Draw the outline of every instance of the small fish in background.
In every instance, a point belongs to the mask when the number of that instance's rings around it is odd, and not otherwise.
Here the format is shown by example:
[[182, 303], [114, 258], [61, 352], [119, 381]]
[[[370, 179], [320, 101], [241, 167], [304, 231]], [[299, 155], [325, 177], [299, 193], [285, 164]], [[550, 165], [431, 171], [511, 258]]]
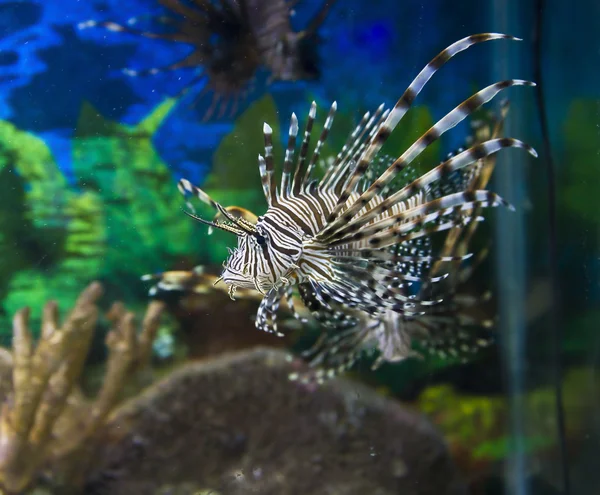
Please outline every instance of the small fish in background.
[[259, 68], [264, 66], [270, 74], [269, 81], [292, 81], [316, 79], [319, 75], [317, 55], [318, 31], [335, 0], [326, 0], [305, 29], [299, 32], [293, 31], [290, 20], [295, 2], [287, 3], [283, 0], [159, 0], [160, 4], [167, 10], [168, 14], [151, 19], [165, 28], [164, 32], [153, 32], [134, 28], [141, 18], [132, 18], [125, 25], [110, 21], [87, 20], [78, 24], [79, 29], [98, 27], [148, 38], [188, 44], [194, 48], [189, 55], [164, 67], [155, 67], [142, 70], [124, 69], [125, 74], [138, 77], [183, 69], [194, 69], [198, 72], [177, 96], [181, 96], [200, 83], [206, 83], [197, 98], [210, 91], [213, 95], [211, 103], [204, 116], [204, 120], [210, 119], [220, 106], [217, 118], [224, 117], [229, 107], [229, 115], [233, 117], [237, 113], [240, 101], [245, 99], [253, 85]]
[[[219, 290], [227, 292], [227, 286], [221, 284], [218, 276], [206, 272], [204, 266], [197, 266], [191, 271], [180, 270], [178, 271], [170, 271], [143, 275], [141, 280], [145, 282], [154, 282], [149, 291], [150, 297], [163, 296], [170, 293], [191, 293], [201, 295], [205, 295]], [[241, 292], [242, 298], [262, 300], [262, 296], [255, 291], [250, 290]]]
[[[502, 39], [518, 39], [507, 35], [488, 33], [463, 38], [442, 51], [418, 74], [391, 111], [381, 106], [372, 114], [367, 113], [319, 180], [314, 175], [323, 145], [331, 129], [337, 105], [333, 103], [311, 157], [308, 153], [317, 107], [313, 101], [304, 130], [302, 144], [294, 163], [299, 126], [297, 117], [292, 113], [280, 185], [275, 182], [272, 129], [264, 123], [265, 155], [258, 158], [263, 191], [269, 207], [265, 213], [257, 217], [235, 215], [183, 178], [177, 187], [187, 199], [188, 215], [205, 225], [236, 234], [239, 243], [225, 262], [221, 278], [233, 299], [238, 290], [254, 290], [262, 296], [255, 323], [258, 329], [282, 336], [276, 316], [284, 300], [290, 311], [301, 323], [306, 323], [306, 311], [298, 312], [297, 289], [302, 305], [321, 325], [324, 333], [314, 349], [311, 364], [322, 368], [315, 374], [319, 382], [352, 366], [358, 353], [367, 342], [381, 352], [376, 365], [384, 361], [398, 361], [413, 354], [410, 338], [418, 334], [437, 353], [448, 347], [470, 351], [479, 344], [461, 333], [464, 325], [479, 322], [458, 310], [469, 307], [474, 300], [453, 295], [455, 290], [469, 277], [472, 268], [461, 265], [471, 255], [458, 252], [469, 243], [448, 242], [442, 253], [434, 252], [430, 238], [438, 232], [465, 232], [482, 219], [480, 211], [484, 207], [511, 206], [497, 195], [484, 189], [483, 171], [489, 169], [488, 158], [505, 148], [519, 148], [536, 157], [534, 149], [518, 139], [490, 136], [453, 155], [433, 169], [401, 186], [395, 183], [428, 146], [510, 86], [533, 86], [529, 81], [507, 80], [485, 87], [452, 110], [411, 145], [398, 159], [376, 155], [430, 78], [455, 55], [480, 42]], [[206, 220], [197, 215], [189, 199], [190, 195], [211, 206], [224, 220]], [[437, 285], [451, 279], [450, 288]], [[384, 172], [374, 172], [383, 162]]]

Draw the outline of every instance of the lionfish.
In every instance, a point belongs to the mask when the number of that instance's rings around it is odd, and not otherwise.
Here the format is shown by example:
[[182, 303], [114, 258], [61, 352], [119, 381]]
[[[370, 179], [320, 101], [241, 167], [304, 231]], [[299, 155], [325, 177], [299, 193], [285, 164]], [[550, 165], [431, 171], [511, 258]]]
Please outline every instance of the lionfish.
[[[321, 178], [317, 178], [315, 168], [332, 125], [337, 104], [332, 104], [312, 155], [308, 153], [318, 106], [312, 102], [298, 155], [294, 161], [299, 126], [297, 116], [292, 113], [280, 184], [276, 185], [272, 133], [269, 124], [264, 123], [265, 154], [258, 156], [259, 171], [268, 208], [261, 216], [235, 215], [183, 178], [177, 187], [188, 200], [189, 215], [205, 225], [235, 234], [239, 242], [226, 261], [220, 278], [228, 287], [232, 299], [237, 288], [257, 290], [262, 296], [256, 319], [256, 328], [278, 334], [277, 313], [283, 299], [298, 318], [294, 289], [298, 290], [302, 303], [318, 321], [336, 329], [337, 334], [327, 343], [327, 353], [320, 352], [314, 364], [327, 360], [336, 364], [328, 368], [327, 375], [351, 366], [355, 350], [367, 335], [360, 328], [371, 328], [385, 360], [393, 360], [409, 352], [402, 328], [409, 322], [434, 321], [436, 308], [445, 303], [430, 288], [448, 278], [449, 272], [432, 273], [430, 267], [462, 262], [469, 254], [433, 255], [429, 239], [433, 234], [454, 229], [464, 229], [481, 220], [479, 209], [500, 206], [515, 208], [495, 193], [468, 185], [466, 180], [452, 192], [439, 185], [457, 173], [470, 173], [480, 166], [483, 160], [505, 148], [519, 148], [537, 157], [533, 148], [518, 139], [493, 137], [473, 145], [401, 187], [394, 187], [395, 180], [409, 169], [416, 158], [430, 145], [505, 89], [512, 86], [534, 86], [531, 82], [513, 79], [495, 83], [477, 92], [448, 113], [419, 138], [399, 158], [376, 157], [384, 143], [431, 77], [451, 58], [475, 44], [498, 39], [519, 40], [509, 35], [486, 33], [466, 37], [445, 48], [421, 70], [392, 109], [381, 106], [371, 115], [367, 112]], [[191, 195], [212, 207], [223, 218], [211, 221], [198, 217], [189, 201]], [[383, 159], [386, 167], [382, 173], [370, 174]], [[351, 357], [330, 359], [335, 352]], [[346, 330], [350, 330], [350, 343], [346, 341]]]
[[254, 80], [257, 71], [262, 65], [271, 73], [270, 80], [294, 81], [314, 79], [319, 76], [317, 57], [317, 33], [335, 0], [326, 0], [305, 29], [299, 32], [293, 31], [290, 21], [293, 5], [282, 0], [158, 0], [169, 13], [152, 19], [164, 27], [164, 33], [139, 30], [131, 27], [139, 22], [141, 18], [132, 18], [124, 25], [109, 21], [88, 20], [80, 23], [78, 28], [102, 27], [112, 31], [191, 45], [193, 49], [187, 56], [164, 67], [156, 67], [143, 70], [124, 69], [124, 73], [130, 76], [153, 75], [162, 72], [183, 69], [196, 69], [200, 72], [179, 92], [178, 97], [202, 81], [206, 83], [201, 94], [208, 90], [213, 93], [212, 101], [204, 118], [209, 119], [221, 104], [219, 117], [224, 116], [231, 102], [230, 115], [236, 114], [240, 100], [244, 99]]

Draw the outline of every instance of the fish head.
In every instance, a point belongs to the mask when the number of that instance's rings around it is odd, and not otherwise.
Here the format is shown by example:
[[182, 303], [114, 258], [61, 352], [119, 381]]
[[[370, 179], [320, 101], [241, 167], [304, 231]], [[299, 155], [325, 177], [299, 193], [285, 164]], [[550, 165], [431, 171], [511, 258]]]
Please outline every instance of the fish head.
[[284, 36], [276, 43], [273, 56], [269, 65], [275, 80], [286, 81], [312, 80], [317, 79], [320, 75], [318, 60], [317, 46], [315, 40], [311, 37], [304, 36], [300, 33], [295, 33], [291, 32]]
[[224, 265], [224, 270], [221, 275], [224, 283], [231, 286], [257, 290], [263, 294], [267, 294], [271, 290], [287, 285], [294, 279], [292, 275], [298, 261], [302, 254], [302, 243], [303, 233], [298, 229], [281, 224], [276, 229], [273, 224], [269, 224], [270, 220], [259, 216], [255, 232], [238, 236], [238, 246], [231, 253]]

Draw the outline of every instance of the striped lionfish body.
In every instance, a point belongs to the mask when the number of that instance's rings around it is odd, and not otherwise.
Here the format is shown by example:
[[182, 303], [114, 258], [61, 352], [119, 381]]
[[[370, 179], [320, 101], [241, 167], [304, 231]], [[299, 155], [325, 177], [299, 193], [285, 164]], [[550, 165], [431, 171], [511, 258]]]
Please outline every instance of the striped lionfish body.
[[[372, 114], [366, 114], [320, 179], [315, 178], [314, 170], [333, 121], [337, 104], [332, 105], [312, 155], [308, 154], [316, 112], [315, 102], [310, 108], [299, 152], [294, 160], [299, 125], [296, 116], [292, 113], [288, 142], [279, 186], [276, 182], [271, 128], [264, 124], [265, 154], [258, 157], [260, 175], [268, 209], [253, 221], [234, 215], [184, 178], [178, 187], [185, 196], [193, 195], [214, 208], [226, 220], [206, 221], [193, 212], [188, 214], [203, 223], [236, 234], [239, 242], [225, 263], [221, 277], [233, 296], [237, 287], [256, 290], [264, 295], [256, 318], [257, 328], [277, 333], [277, 311], [284, 298], [294, 311], [293, 287], [297, 288], [303, 303], [318, 320], [336, 328], [341, 346], [345, 329], [373, 326], [376, 339], [384, 349], [384, 359], [391, 360], [408, 346], [393, 316], [398, 315], [406, 321], [415, 320], [430, 313], [444, 301], [430, 296], [421, 288], [434, 286], [448, 277], [448, 273], [433, 274], [428, 269], [432, 263], [448, 264], [464, 260], [468, 255], [433, 256], [429, 242], [431, 234], [465, 227], [480, 220], [479, 210], [484, 207], [511, 206], [499, 196], [483, 189], [460, 186], [457, 191], [445, 193], [438, 185], [453, 174], [472, 170], [483, 159], [505, 148], [521, 148], [535, 156], [535, 151], [523, 142], [513, 138], [491, 138], [478, 143], [448, 159], [428, 172], [398, 188], [394, 182], [430, 144], [508, 87], [534, 84], [523, 80], [506, 80], [484, 88], [453, 109], [410, 146], [399, 158], [376, 158], [383, 144], [433, 74], [456, 54], [477, 43], [499, 39], [517, 39], [506, 35], [489, 33], [470, 36], [452, 44], [435, 57], [416, 77], [392, 109], [386, 110], [381, 106]], [[386, 169], [380, 174], [372, 172], [382, 159]], [[360, 334], [354, 333], [352, 339], [360, 339]]]
[[204, 118], [209, 119], [221, 104], [219, 116], [224, 116], [231, 102], [230, 115], [235, 115], [240, 101], [249, 90], [259, 68], [263, 66], [270, 72], [272, 80], [286, 81], [317, 78], [319, 73], [316, 61], [317, 30], [323, 22], [335, 0], [326, 0], [304, 31], [294, 32], [290, 22], [292, 7], [283, 0], [158, 0], [167, 13], [150, 19], [161, 28], [153, 31], [136, 28], [142, 21], [141, 17], [130, 18], [125, 25], [110, 21], [87, 20], [79, 24], [80, 30], [99, 26], [114, 32], [120, 32], [142, 37], [186, 44], [193, 48], [188, 55], [164, 67], [155, 67], [143, 70], [125, 69], [123, 73], [134, 77], [184, 69], [196, 69], [199, 73], [181, 90], [181, 95], [200, 82], [206, 82], [205, 89], [213, 93], [213, 98]]

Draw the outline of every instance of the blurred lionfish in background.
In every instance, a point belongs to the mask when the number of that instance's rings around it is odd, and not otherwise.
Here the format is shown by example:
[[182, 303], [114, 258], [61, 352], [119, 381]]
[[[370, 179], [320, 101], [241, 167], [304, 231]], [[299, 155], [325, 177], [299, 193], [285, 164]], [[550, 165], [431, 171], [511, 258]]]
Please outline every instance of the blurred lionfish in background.
[[319, 76], [317, 56], [318, 29], [325, 19], [335, 0], [326, 0], [305, 29], [299, 32], [293, 31], [290, 21], [296, 1], [289, 3], [282, 0], [159, 0], [160, 4], [167, 10], [167, 14], [152, 19], [163, 28], [157, 32], [140, 30], [133, 27], [140, 22], [140, 18], [132, 18], [124, 25], [111, 21], [88, 20], [80, 23], [78, 28], [102, 27], [112, 31], [191, 45], [193, 49], [186, 57], [164, 67], [155, 67], [142, 70], [124, 69], [125, 74], [132, 76], [142, 76], [182, 69], [198, 69], [198, 74], [179, 92], [178, 97], [200, 82], [206, 83], [199, 97], [208, 90], [213, 93], [212, 101], [204, 117], [210, 119], [220, 104], [219, 118], [224, 116], [230, 103], [230, 116], [236, 115], [240, 101], [246, 97], [260, 67], [266, 68], [270, 73], [270, 80], [292, 81], [314, 79]]
[[[390, 111], [381, 106], [372, 114], [366, 114], [335, 158], [326, 163], [324, 175], [316, 179], [316, 166], [337, 110], [333, 103], [311, 157], [308, 153], [317, 106], [311, 105], [298, 155], [294, 162], [299, 125], [297, 117], [292, 113], [280, 184], [276, 186], [271, 127], [264, 123], [265, 154], [258, 157], [262, 187], [269, 209], [260, 217], [236, 207], [225, 208], [184, 178], [177, 186], [188, 199], [188, 214], [203, 224], [236, 234], [239, 243], [226, 261], [220, 278], [227, 286], [232, 299], [237, 289], [254, 290], [263, 295], [256, 317], [256, 328], [281, 335], [276, 317], [282, 300], [286, 301], [291, 313], [304, 324], [308, 311], [321, 325], [324, 333], [310, 352], [312, 365], [323, 367], [316, 375], [318, 380], [335, 375], [351, 366], [365, 345], [374, 345], [381, 354], [375, 366], [384, 361], [397, 361], [412, 355], [411, 338], [420, 338], [432, 352], [469, 353], [489, 340], [464, 333], [463, 326], [473, 324], [489, 326], [489, 322], [468, 316], [468, 308], [478, 301], [456, 293], [463, 282], [467, 280], [474, 266], [465, 266], [466, 251], [483, 207], [511, 206], [495, 193], [484, 190], [494, 165], [490, 157], [504, 148], [521, 148], [536, 157], [535, 150], [518, 139], [501, 137], [502, 116], [490, 133], [481, 132], [467, 150], [459, 151], [424, 175], [405, 181], [412, 163], [427, 147], [506, 88], [519, 85], [532, 86], [531, 82], [512, 79], [490, 85], [458, 105], [411, 145], [399, 158], [376, 157], [384, 143], [434, 73], [456, 54], [477, 43], [500, 39], [517, 40], [510, 35], [488, 33], [465, 37], [446, 48], [424, 67]], [[188, 197], [195, 196], [215, 210], [219, 217], [211, 221], [198, 217]], [[449, 231], [441, 253], [434, 253], [430, 237], [441, 231]], [[405, 185], [396, 184], [404, 176]]]

